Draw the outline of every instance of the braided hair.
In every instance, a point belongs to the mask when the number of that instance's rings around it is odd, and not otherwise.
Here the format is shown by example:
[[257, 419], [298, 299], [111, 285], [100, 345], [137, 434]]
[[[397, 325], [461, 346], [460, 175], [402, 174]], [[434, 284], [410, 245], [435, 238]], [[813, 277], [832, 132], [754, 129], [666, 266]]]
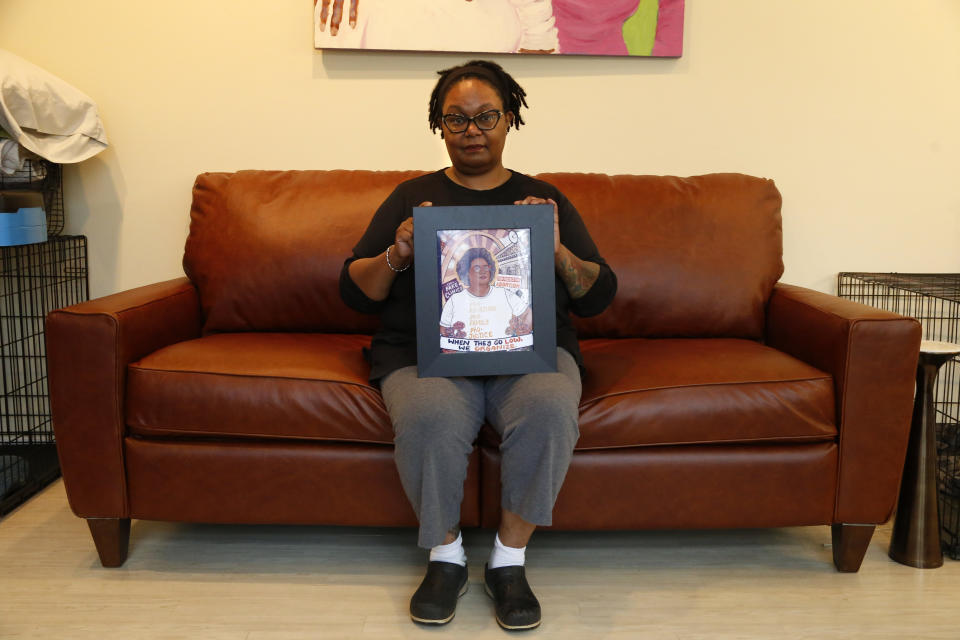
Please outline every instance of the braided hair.
[[437, 72], [440, 77], [431, 94], [429, 104], [429, 124], [432, 131], [440, 130], [443, 137], [442, 120], [443, 101], [452, 86], [464, 78], [478, 78], [490, 84], [498, 93], [506, 111], [514, 114], [513, 125], [518, 129], [523, 123], [519, 108], [528, 106], [525, 98], [526, 92], [501, 66], [494, 62], [483, 60], [474, 60], [462, 65], [443, 70]]

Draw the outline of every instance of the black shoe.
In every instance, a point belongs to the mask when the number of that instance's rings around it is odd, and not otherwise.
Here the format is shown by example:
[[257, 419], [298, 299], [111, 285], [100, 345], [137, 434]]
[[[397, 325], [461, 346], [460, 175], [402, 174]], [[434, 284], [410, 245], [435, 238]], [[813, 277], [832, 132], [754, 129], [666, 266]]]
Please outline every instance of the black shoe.
[[420, 623], [437, 625], [446, 624], [454, 617], [458, 598], [467, 592], [467, 567], [454, 563], [431, 561], [428, 565], [426, 574], [417, 591], [413, 594], [410, 604], [410, 615], [413, 620]]
[[526, 579], [524, 566], [508, 566], [492, 569], [485, 566], [484, 584], [487, 594], [494, 600], [496, 620], [501, 627], [508, 630], [532, 629], [540, 625], [541, 619], [541, 608]]

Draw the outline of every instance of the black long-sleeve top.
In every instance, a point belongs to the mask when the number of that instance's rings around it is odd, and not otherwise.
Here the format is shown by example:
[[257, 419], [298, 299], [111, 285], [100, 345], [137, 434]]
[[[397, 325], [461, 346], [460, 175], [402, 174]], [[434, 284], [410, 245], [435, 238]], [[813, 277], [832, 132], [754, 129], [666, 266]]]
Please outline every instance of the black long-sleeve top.
[[516, 172], [503, 184], [491, 190], [474, 190], [456, 184], [441, 170], [401, 183], [378, 209], [368, 227], [344, 264], [340, 276], [340, 295], [348, 306], [361, 312], [381, 315], [381, 327], [373, 337], [368, 355], [371, 365], [370, 381], [375, 382], [398, 368], [417, 364], [416, 333], [415, 282], [413, 267], [398, 273], [386, 299], [382, 301], [375, 301], [366, 296], [349, 275], [349, 265], [356, 259], [378, 256], [394, 243], [396, 228], [413, 213], [411, 209], [427, 201], [439, 206], [506, 205], [530, 196], [552, 199], [557, 202], [560, 242], [578, 258], [600, 265], [599, 277], [585, 295], [573, 300], [558, 275], [556, 279], [557, 344], [572, 354], [583, 372], [583, 365], [576, 334], [569, 312], [585, 317], [599, 314], [611, 303], [617, 288], [616, 276], [601, 256], [575, 207], [555, 186]]

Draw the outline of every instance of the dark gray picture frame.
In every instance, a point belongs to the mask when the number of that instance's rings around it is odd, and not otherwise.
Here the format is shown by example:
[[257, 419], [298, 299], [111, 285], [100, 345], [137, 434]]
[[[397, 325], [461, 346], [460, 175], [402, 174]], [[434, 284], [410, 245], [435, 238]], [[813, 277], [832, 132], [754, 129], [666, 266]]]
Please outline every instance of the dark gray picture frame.
[[[556, 371], [556, 299], [553, 239], [553, 205], [538, 205], [454, 206], [450, 207], [414, 207], [414, 261], [416, 294], [418, 375], [422, 377], [445, 377], [519, 374]], [[481, 353], [443, 353], [440, 348], [439, 323], [441, 309], [439, 261], [437, 241], [437, 231], [459, 229], [530, 229], [531, 292], [533, 350]]]

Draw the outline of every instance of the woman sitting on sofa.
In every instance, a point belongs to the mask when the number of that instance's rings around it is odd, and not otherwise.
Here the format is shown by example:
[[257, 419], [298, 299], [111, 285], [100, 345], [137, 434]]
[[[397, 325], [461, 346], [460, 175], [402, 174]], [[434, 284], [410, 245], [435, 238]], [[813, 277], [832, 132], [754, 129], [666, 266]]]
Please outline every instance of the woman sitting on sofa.
[[[598, 314], [610, 304], [616, 291], [616, 277], [600, 255], [575, 208], [554, 186], [504, 168], [502, 154], [509, 131], [522, 126], [521, 108], [526, 106], [524, 90], [497, 63], [477, 61], [442, 71], [428, 104], [431, 130], [440, 129], [452, 166], [400, 184], [379, 208], [341, 271], [341, 296], [351, 308], [381, 315], [381, 327], [370, 343], [371, 380], [379, 382], [395, 433], [395, 457], [401, 481], [420, 523], [418, 545], [431, 551], [425, 578], [411, 599], [410, 614], [417, 623], [444, 624], [453, 618], [458, 597], [467, 589], [466, 559], [459, 530], [460, 505], [470, 452], [485, 420], [501, 435], [502, 475], [501, 521], [483, 580], [494, 600], [497, 623], [508, 629], [535, 628], [541, 621], [540, 607], [525, 578], [523, 553], [535, 527], [551, 525], [553, 508], [577, 440], [582, 361], [569, 311], [585, 316]], [[412, 207], [419, 206], [554, 204], [558, 372], [525, 375], [420, 379], [417, 374], [416, 315], [412, 266], [414, 253]]]

